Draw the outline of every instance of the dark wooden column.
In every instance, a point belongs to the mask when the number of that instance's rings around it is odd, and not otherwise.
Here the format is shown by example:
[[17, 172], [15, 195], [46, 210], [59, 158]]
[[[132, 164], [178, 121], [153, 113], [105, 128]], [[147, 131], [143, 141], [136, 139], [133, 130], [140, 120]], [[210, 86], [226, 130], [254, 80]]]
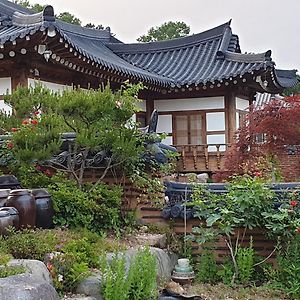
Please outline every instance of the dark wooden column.
[[225, 95], [225, 113], [226, 133], [226, 142], [229, 143], [229, 144], [233, 142], [236, 129], [236, 108], [235, 93], [231, 92], [230, 92]]
[[149, 124], [152, 112], [153, 112], [154, 108], [154, 100], [146, 100], [146, 124]]
[[11, 79], [11, 81], [12, 91], [17, 90], [15, 89], [19, 86], [22, 86], [27, 87], [28, 85], [28, 70], [24, 67], [25, 68], [20, 67], [22, 68], [16, 68], [14, 72], [12, 72]]

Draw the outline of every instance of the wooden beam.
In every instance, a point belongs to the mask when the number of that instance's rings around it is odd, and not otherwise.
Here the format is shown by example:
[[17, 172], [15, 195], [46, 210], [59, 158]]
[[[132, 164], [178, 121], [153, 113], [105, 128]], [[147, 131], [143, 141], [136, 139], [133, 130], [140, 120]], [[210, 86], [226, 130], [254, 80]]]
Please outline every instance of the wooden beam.
[[154, 100], [147, 100], [146, 103], [146, 124], [149, 124], [150, 121], [151, 115], [154, 109]]
[[236, 130], [236, 107], [235, 94], [236, 93], [230, 92], [225, 95], [225, 121], [226, 129], [225, 127], [226, 133], [226, 143], [232, 143], [234, 139], [234, 135]]

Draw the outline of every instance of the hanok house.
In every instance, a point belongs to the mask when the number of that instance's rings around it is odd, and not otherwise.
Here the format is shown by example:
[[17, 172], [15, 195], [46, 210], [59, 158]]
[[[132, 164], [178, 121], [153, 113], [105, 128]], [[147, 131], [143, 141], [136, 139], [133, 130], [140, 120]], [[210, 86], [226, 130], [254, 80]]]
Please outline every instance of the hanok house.
[[38, 80], [55, 91], [74, 86], [97, 88], [101, 84], [109, 81], [112, 88], [118, 88], [126, 79], [134, 83], [142, 82], [146, 87], [140, 96], [143, 100], [142, 111], [135, 117], [143, 125], [147, 123], [153, 109], [157, 109], [159, 113], [158, 132], [168, 134], [165, 143], [175, 145], [181, 153], [179, 168], [180, 172], [212, 172], [222, 168], [222, 157], [228, 145], [233, 141], [234, 133], [257, 92], [280, 93], [286, 88], [297, 84], [296, 71], [278, 70], [272, 60], [270, 50], [259, 54], [241, 53], [238, 35], [233, 34], [229, 22], [201, 33], [178, 39], [157, 42], [125, 44], [114, 37], [109, 30], [96, 30], [68, 24], [56, 19], [52, 6], [47, 6], [42, 13], [35, 14], [20, 6], [5, 0], [0, 0], [0, 94], [12, 91], [19, 85], [27, 86]]

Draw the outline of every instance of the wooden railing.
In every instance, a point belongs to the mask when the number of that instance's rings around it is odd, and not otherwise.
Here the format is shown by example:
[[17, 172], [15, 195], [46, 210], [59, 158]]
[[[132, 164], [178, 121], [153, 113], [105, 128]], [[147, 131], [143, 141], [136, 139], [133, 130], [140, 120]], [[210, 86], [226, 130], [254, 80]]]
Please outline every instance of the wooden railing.
[[226, 151], [230, 145], [226, 144], [202, 144], [200, 145], [177, 145], [175, 146], [179, 152], [180, 156], [177, 166], [177, 171], [182, 172], [212, 172], [220, 170], [224, 167], [224, 156]]

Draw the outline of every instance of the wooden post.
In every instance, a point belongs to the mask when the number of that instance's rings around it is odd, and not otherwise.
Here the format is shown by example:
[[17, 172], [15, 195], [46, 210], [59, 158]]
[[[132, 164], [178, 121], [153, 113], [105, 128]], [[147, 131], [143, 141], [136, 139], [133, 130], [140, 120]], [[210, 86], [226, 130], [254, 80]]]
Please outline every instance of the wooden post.
[[232, 143], [234, 139], [234, 135], [236, 130], [236, 106], [235, 95], [233, 92], [229, 92], [225, 97], [225, 114], [226, 134], [226, 143]]
[[15, 89], [19, 86], [27, 87], [28, 85], [28, 74], [26, 69], [24, 68], [19, 68], [16, 73], [13, 73], [11, 79], [11, 81], [12, 91], [17, 90]]
[[149, 124], [152, 112], [153, 112], [154, 108], [154, 100], [146, 100], [146, 124]]

